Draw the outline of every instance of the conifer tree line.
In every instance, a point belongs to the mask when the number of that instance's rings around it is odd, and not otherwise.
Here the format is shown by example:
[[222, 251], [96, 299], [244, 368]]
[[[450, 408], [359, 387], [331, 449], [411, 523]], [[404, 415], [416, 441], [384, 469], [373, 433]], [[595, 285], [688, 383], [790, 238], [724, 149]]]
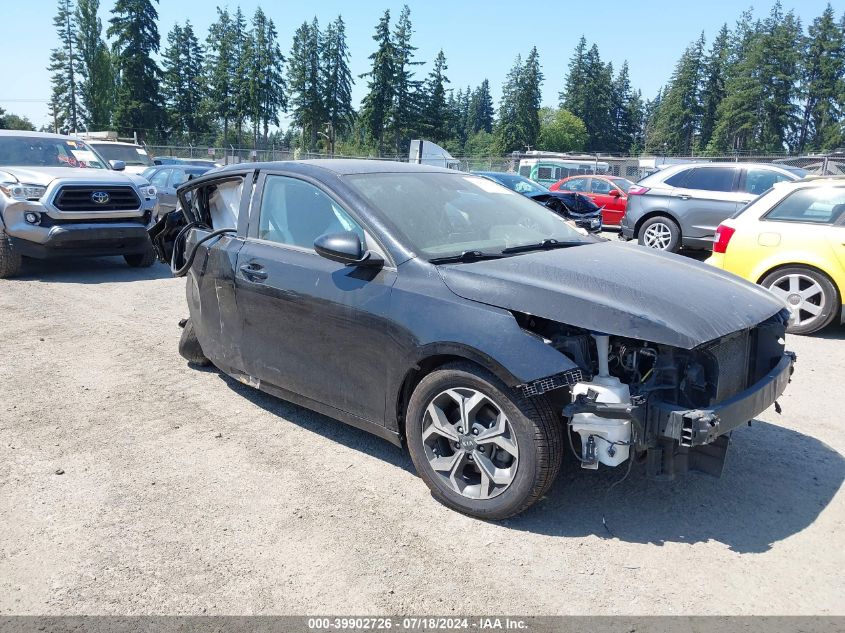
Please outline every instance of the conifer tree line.
[[[745, 10], [731, 30], [726, 23], [708, 45], [704, 33], [684, 50], [665, 86], [650, 100], [631, 84], [627, 61], [617, 68], [602, 59], [597, 45], [582, 37], [576, 42], [566, 76], [550, 78], [561, 86], [557, 105], [543, 108], [540, 91], [545, 80], [537, 47], [519, 52], [504, 78], [498, 103], [494, 103], [488, 77], [473, 86], [453, 86], [449, 78], [449, 61], [442, 49], [431, 62], [417, 58], [411, 12], [407, 5], [395, 16], [387, 9], [376, 21], [366, 73], [353, 77], [343, 16], [321, 25], [316, 17], [295, 27], [288, 47], [274, 22], [259, 6], [252, 16], [220, 7], [206, 34], [198, 34], [189, 20], [174, 25], [163, 38], [158, 29], [157, 0], [116, 0], [105, 26], [98, 17], [99, 0], [59, 0], [54, 25], [58, 41], [50, 56], [52, 126], [62, 131], [115, 129], [123, 136], [135, 132], [149, 142], [267, 147], [271, 145], [350, 155], [404, 155], [413, 137], [440, 143], [456, 155], [497, 155], [529, 149], [618, 153], [710, 154], [826, 151], [845, 145], [845, 15], [837, 16], [830, 5], [805, 28], [795, 14], [777, 3], [763, 19]], [[360, 104], [352, 104], [352, 89], [357, 81], [366, 91]]]

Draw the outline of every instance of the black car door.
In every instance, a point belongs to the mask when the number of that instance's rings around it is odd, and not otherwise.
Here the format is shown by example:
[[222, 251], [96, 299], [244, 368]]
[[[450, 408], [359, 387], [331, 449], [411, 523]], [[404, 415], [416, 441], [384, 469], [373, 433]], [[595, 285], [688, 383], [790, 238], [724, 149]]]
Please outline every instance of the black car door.
[[313, 247], [314, 240], [322, 234], [351, 230], [357, 232], [368, 249], [386, 253], [356, 219], [317, 183], [282, 174], [262, 174], [251, 213], [248, 237], [238, 255], [235, 282], [237, 303], [242, 322], [241, 345], [245, 368], [250, 377], [366, 420], [383, 425], [387, 363], [393, 341], [385, 318], [397, 272], [387, 259], [385, 267], [375, 270], [344, 265], [318, 256]]
[[[238, 252], [244, 245], [248, 222], [247, 216], [252, 189], [252, 174], [248, 172], [243, 174], [228, 174], [202, 184], [182, 194], [180, 202], [185, 210], [185, 216], [202, 225], [188, 233], [184, 253], [189, 253], [196, 247], [193, 263], [186, 277], [186, 295], [193, 324], [204, 353], [217, 366], [227, 371], [241, 369], [243, 365], [240, 339], [241, 331], [238, 326], [240, 319], [235, 302], [235, 276]], [[231, 228], [238, 230], [200, 243], [212, 230]]]

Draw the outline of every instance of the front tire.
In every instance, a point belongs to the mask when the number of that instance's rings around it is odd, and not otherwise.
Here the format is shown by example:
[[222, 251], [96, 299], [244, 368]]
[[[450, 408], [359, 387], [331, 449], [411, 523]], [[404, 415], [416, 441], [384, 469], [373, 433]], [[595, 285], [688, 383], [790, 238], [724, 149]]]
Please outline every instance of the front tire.
[[638, 243], [653, 249], [676, 253], [680, 249], [681, 243], [681, 232], [677, 223], [673, 220], [666, 216], [658, 215], [646, 220], [640, 228], [638, 235]]
[[761, 284], [786, 302], [793, 316], [790, 324], [787, 328], [788, 333], [800, 335], [814, 333], [829, 325], [836, 316], [841, 305], [838, 292], [832, 281], [825, 275], [813, 269], [800, 266], [792, 266], [778, 269], [770, 273], [762, 280]]
[[454, 363], [434, 371], [423, 378], [412, 394], [407, 411], [406, 432], [410, 455], [417, 471], [438, 501], [459, 512], [484, 519], [499, 520], [518, 514], [533, 505], [546, 493], [558, 474], [562, 458], [563, 426], [545, 397], [523, 398], [490, 373], [470, 363]]
[[20, 272], [22, 265], [22, 258], [19, 252], [15, 249], [4, 230], [0, 228], [0, 278], [10, 278], [15, 276]]
[[123, 256], [127, 265], [133, 268], [146, 268], [152, 266], [156, 261], [156, 254], [151, 243], [148, 248], [143, 253], [129, 254]]

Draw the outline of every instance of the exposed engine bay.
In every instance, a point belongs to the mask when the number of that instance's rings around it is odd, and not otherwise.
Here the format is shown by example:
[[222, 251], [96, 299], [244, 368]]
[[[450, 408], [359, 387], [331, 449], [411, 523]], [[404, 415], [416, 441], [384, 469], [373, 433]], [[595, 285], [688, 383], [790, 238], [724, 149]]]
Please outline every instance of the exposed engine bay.
[[[647, 461], [648, 474], [654, 478], [669, 479], [688, 470], [698, 470], [720, 476], [732, 428], [750, 421], [758, 412], [742, 393], [776, 373], [784, 358], [794, 360], [794, 356], [784, 352], [784, 337], [787, 315], [779, 313], [753, 328], [733, 333], [690, 350], [584, 330], [530, 315], [514, 313], [522, 328], [540, 337], [576, 364], [580, 370], [540, 388], [562, 412], [567, 424], [572, 447], [583, 468], [598, 469], [599, 464], [615, 467], [630, 459]], [[748, 419], [737, 421], [736, 415], [742, 416], [749, 410]], [[575, 446], [580, 438], [580, 450]]]

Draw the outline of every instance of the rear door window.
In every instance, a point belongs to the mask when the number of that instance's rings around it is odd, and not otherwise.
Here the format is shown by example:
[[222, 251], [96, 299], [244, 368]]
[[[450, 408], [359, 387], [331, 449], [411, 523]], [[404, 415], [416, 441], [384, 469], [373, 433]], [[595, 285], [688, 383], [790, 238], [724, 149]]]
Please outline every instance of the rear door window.
[[747, 168], [745, 171], [745, 177], [742, 189], [744, 192], [756, 195], [760, 195], [765, 192], [777, 183], [792, 179], [787, 176], [773, 170], [757, 168]]
[[737, 173], [736, 169], [729, 167], [701, 167], [692, 169], [682, 185], [675, 185], [688, 189], [722, 192], [729, 192], [733, 190], [734, 182]]
[[768, 213], [764, 219], [780, 221], [819, 224], [835, 224], [845, 217], [845, 187], [811, 187], [796, 191], [783, 200]]

